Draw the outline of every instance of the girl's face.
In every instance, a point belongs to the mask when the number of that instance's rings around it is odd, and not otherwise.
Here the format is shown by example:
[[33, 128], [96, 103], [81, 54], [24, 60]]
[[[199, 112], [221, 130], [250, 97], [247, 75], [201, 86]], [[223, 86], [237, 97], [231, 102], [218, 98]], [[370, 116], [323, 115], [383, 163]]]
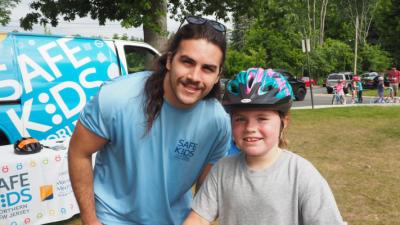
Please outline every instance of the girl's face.
[[269, 153], [271, 149], [278, 147], [281, 127], [281, 119], [277, 111], [262, 109], [234, 109], [232, 112], [232, 122], [233, 136], [236, 143], [241, 150], [249, 156], [255, 157], [264, 156]]

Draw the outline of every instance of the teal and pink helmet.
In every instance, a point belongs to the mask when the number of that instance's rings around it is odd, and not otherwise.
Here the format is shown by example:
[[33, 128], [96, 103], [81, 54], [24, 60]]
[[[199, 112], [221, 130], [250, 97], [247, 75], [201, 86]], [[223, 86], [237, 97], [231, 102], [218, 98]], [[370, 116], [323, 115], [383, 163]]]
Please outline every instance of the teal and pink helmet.
[[226, 86], [222, 102], [223, 105], [228, 112], [233, 108], [267, 108], [273, 110], [284, 112], [288, 112], [292, 105], [293, 93], [292, 88], [288, 81], [282, 74], [271, 69], [255, 68], [251, 68], [246, 71], [242, 71], [236, 75], [234, 79], [228, 82]]

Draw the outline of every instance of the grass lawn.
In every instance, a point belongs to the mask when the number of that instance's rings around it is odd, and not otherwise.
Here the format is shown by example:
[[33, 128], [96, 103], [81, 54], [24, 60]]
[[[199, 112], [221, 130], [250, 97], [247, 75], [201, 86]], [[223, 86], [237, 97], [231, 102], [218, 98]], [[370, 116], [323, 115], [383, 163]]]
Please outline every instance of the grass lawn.
[[[377, 91], [377, 89], [364, 89], [363, 92], [363, 96], [378, 96]], [[384, 92], [385, 96], [389, 96], [389, 90], [387, 87]]]
[[[333, 191], [342, 215], [349, 225], [361, 225], [400, 224], [400, 196], [399, 192], [400, 176], [400, 106], [375, 106], [373, 107], [348, 107], [306, 110], [291, 110], [291, 123], [289, 129], [289, 149], [303, 156], [313, 163], [327, 180]], [[78, 217], [67, 221], [57, 223], [53, 225], [75, 225], [80, 224]], [[218, 225], [217, 221], [213, 225]]]

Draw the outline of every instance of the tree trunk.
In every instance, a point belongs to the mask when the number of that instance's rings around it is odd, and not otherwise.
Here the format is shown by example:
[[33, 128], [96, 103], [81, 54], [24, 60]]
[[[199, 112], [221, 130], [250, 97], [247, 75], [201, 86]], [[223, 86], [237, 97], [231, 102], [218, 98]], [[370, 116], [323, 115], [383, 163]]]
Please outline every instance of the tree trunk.
[[[154, 47], [159, 51], [163, 51], [166, 46], [168, 33], [167, 30], [167, 4], [166, 0], [151, 0], [151, 7], [147, 14], [144, 15], [144, 16], [148, 22], [144, 22], [143, 25], [144, 41]], [[157, 24], [152, 26], [149, 24]]]
[[328, 0], [323, 0], [321, 4], [320, 22], [320, 45], [322, 46], [324, 42], [325, 23], [326, 12], [328, 3]]
[[358, 46], [358, 36], [359, 32], [358, 34], [359, 24], [359, 18], [357, 14], [356, 19], [355, 24], [356, 22], [355, 29], [355, 48], [354, 67], [353, 72], [356, 76], [357, 72], [357, 62]]

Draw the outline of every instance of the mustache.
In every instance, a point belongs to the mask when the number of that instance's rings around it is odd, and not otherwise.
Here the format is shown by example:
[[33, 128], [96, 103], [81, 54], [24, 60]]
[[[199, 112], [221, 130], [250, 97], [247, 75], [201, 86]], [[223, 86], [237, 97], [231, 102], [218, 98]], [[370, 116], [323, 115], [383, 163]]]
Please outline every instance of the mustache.
[[203, 86], [199, 81], [195, 81], [189, 78], [187, 78], [183, 80], [180, 81], [185, 85], [189, 85], [194, 86], [199, 89], [203, 88]]

